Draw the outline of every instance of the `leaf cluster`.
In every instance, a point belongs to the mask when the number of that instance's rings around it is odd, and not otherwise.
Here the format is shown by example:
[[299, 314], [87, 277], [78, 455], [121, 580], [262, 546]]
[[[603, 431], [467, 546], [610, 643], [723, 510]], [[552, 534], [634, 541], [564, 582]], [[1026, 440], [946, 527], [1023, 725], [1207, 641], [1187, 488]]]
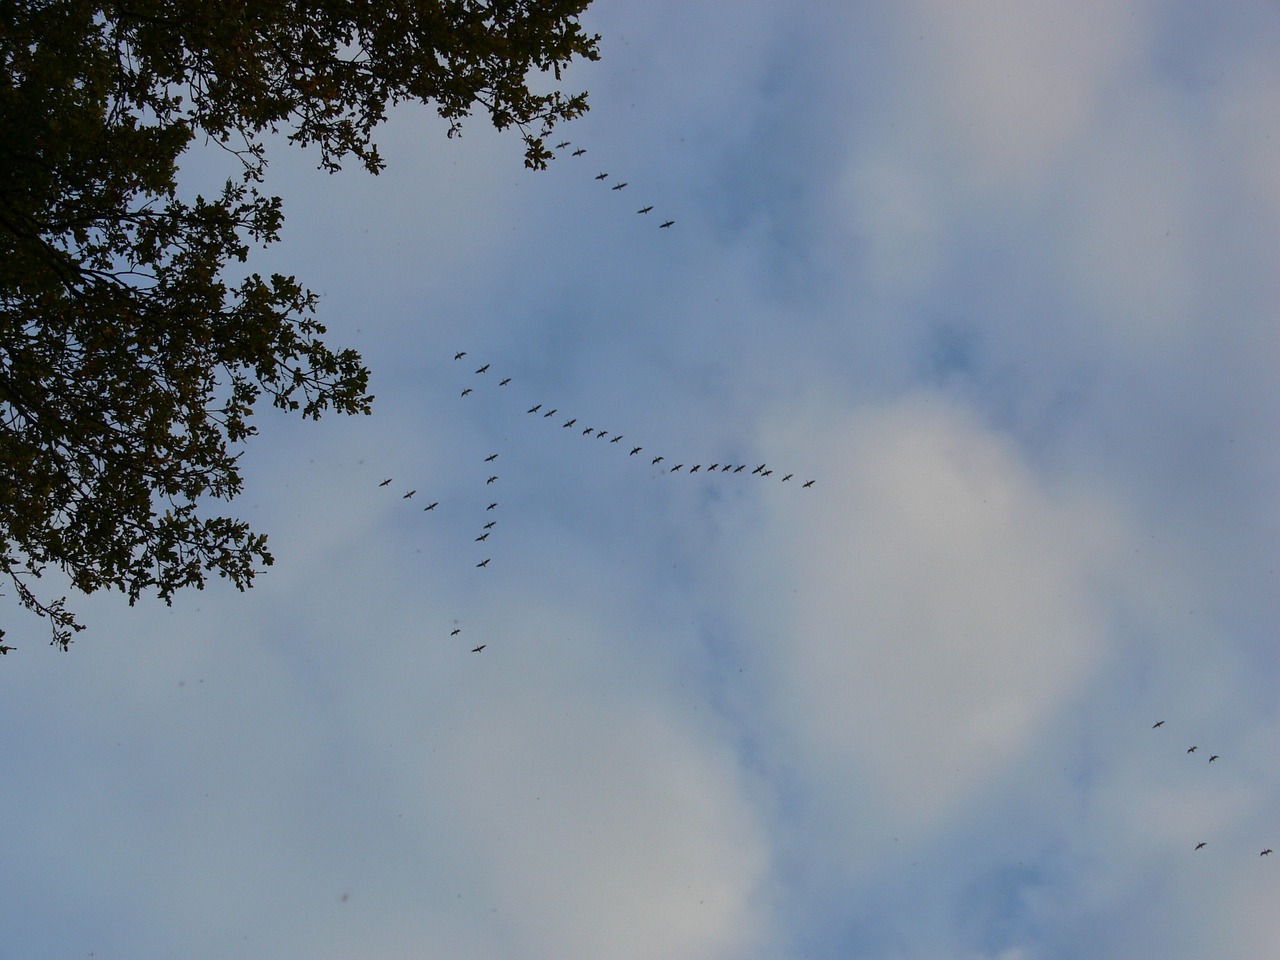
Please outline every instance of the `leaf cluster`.
[[[326, 411], [369, 413], [368, 374], [355, 351], [326, 347], [313, 294], [288, 275], [261, 276], [244, 268], [252, 248], [276, 241], [282, 225], [281, 201], [258, 191], [266, 166], [265, 135], [284, 132], [296, 144], [318, 146], [321, 166], [333, 172], [351, 155], [375, 174], [382, 166], [372, 135], [391, 105], [411, 99], [432, 104], [454, 132], [480, 106], [498, 128], [518, 126], [526, 142], [526, 165], [542, 168], [550, 155], [543, 141], [555, 123], [585, 111], [585, 96], [531, 92], [529, 81], [538, 71], [555, 75], [574, 58], [596, 59], [596, 38], [584, 35], [577, 21], [585, 0], [441, 0], [289, 2], [282, 0], [132, 0], [120, 3], [0, 0], [0, 360], [0, 565], [24, 606], [50, 619], [54, 643], [65, 649], [79, 626], [61, 600], [41, 601], [29, 582], [52, 566], [85, 593], [107, 586], [124, 591], [131, 602], [152, 591], [165, 600], [216, 572], [244, 590], [270, 558], [265, 539], [242, 521], [206, 513], [207, 500], [230, 500], [242, 487], [237, 461], [259, 401], [314, 419]], [[179, 158], [200, 135], [236, 155], [244, 168], [214, 196], [183, 200], [177, 188]]]

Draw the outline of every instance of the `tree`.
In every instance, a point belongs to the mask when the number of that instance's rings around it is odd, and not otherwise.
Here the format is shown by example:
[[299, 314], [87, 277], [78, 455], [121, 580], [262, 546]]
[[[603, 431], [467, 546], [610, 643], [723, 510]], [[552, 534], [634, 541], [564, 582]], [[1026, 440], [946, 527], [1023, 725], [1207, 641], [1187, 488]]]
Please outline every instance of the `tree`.
[[[250, 248], [275, 242], [282, 225], [281, 199], [260, 193], [270, 134], [318, 149], [320, 166], [334, 173], [350, 157], [375, 174], [383, 167], [372, 135], [392, 105], [409, 100], [433, 105], [455, 135], [472, 112], [485, 111], [497, 129], [519, 128], [529, 168], [544, 168], [551, 155], [544, 141], [555, 124], [586, 112], [585, 93], [533, 92], [535, 82], [552, 87], [575, 58], [597, 59], [597, 37], [584, 34], [578, 18], [591, 0], [130, 0], [118, 3], [66, 0], [0, 0], [0, 526], [0, 566], [24, 606], [50, 620], [53, 643], [66, 650], [79, 625], [61, 599], [38, 598], [31, 581], [52, 566], [84, 594], [107, 586], [125, 592], [131, 603], [152, 591], [167, 603], [182, 586], [201, 586], [215, 572], [244, 590], [271, 559], [264, 536], [207, 506], [242, 490], [237, 462], [259, 400], [313, 419], [325, 412], [369, 413], [368, 373], [355, 351], [330, 349], [315, 316], [317, 298], [292, 276], [246, 274]], [[179, 199], [178, 158], [201, 137], [238, 157], [241, 172], [214, 196]]]

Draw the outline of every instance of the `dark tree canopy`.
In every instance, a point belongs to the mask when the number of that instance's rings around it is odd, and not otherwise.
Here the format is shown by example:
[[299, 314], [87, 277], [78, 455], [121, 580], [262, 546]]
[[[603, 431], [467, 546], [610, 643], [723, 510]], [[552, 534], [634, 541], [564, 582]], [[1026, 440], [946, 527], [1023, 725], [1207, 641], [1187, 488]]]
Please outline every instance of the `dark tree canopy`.
[[[368, 373], [356, 352], [326, 347], [315, 315], [316, 297], [291, 276], [261, 276], [241, 267], [253, 247], [276, 241], [282, 225], [281, 200], [258, 192], [267, 162], [264, 137], [276, 133], [318, 149], [321, 167], [335, 172], [351, 156], [375, 174], [383, 166], [372, 136], [390, 106], [407, 100], [430, 104], [448, 123], [451, 137], [472, 112], [486, 112], [498, 130], [516, 126], [526, 145], [526, 166], [543, 168], [551, 156], [544, 140], [555, 124], [586, 111], [585, 94], [535, 93], [530, 81], [554, 82], [575, 58], [596, 59], [597, 37], [584, 34], [577, 19], [591, 0], [318, 0], [137, 0], [121, 3], [0, 0], [0, 497], [0, 568], [24, 606], [50, 619], [54, 643], [65, 649], [79, 626], [61, 599], [40, 599], [32, 583], [47, 568], [61, 569], [80, 592], [116, 587], [132, 601], [153, 592], [166, 601], [182, 586], [201, 586], [215, 572], [244, 589], [270, 560], [265, 537], [207, 507], [211, 500], [229, 500], [242, 488], [237, 462], [259, 400], [313, 419], [326, 411], [369, 413]], [[214, 197], [178, 198], [177, 161], [193, 142], [212, 141], [239, 158], [243, 171]]]

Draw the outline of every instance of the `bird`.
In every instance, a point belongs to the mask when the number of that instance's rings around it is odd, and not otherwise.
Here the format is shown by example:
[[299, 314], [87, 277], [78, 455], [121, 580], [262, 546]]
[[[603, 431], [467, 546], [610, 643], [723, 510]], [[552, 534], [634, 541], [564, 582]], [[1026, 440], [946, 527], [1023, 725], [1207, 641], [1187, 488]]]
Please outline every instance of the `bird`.
[[791, 474], [788, 474], [783, 477], [781, 482], [786, 482], [791, 479], [795, 475]]
[[1266, 856], [1271, 854], [1274, 852], [1270, 847], [1261, 851], [1260, 856]]
[[622, 435], [615, 435], [610, 441], [610, 443], [618, 443], [622, 439]]
[[462, 358], [466, 355], [466, 351], [460, 351], [455, 353], [454, 360], [458, 360]]
[[678, 464], [671, 468], [670, 472], [675, 472], [680, 470], [685, 465], [681, 464]]
[[1219, 759], [1219, 755], [1211, 755], [1209, 758], [1208, 762], [1211, 763], [1218, 759]]
[[643, 447], [637, 446], [630, 451], [629, 456], [633, 456], [641, 451]]
[[740, 472], [745, 469], [745, 464], [736, 467], [733, 471], [735, 474]]
[[554, 408], [543, 414], [544, 418], [549, 418], [555, 415], [558, 409]]
[[588, 427], [583, 430], [583, 436], [589, 435], [594, 432], [594, 428]]
[[1163, 720], [1157, 722], [1153, 725], [1152, 729], [1158, 728], [1166, 722]]
[[0, 644], [0, 655], [7, 655], [7, 653], [13, 650], [16, 650], [17, 648], [10, 645]]
[[628, 184], [628, 182], [623, 182], [613, 186], [611, 189], [616, 191], [625, 188]]
[[493, 502], [486, 507], [486, 511], [494, 510], [498, 506], [497, 502]]
[[607, 179], [608, 175], [606, 172], [602, 172], [595, 177], [596, 180], [602, 180]]
[[490, 367], [490, 363], [487, 363], [475, 371], [477, 375], [478, 374], [482, 374], [488, 371]]
[[773, 473], [773, 469], [769, 469], [762, 472], [761, 477], [767, 477]]
[[491, 484], [496, 481], [500, 477], [494, 475], [487, 478], [486, 485]]
[[490, 521], [484, 525], [483, 529], [488, 530], [496, 525], [496, 521]]
[[712, 464], [708, 467], [708, 471], [714, 471], [720, 466], [718, 462]]
[[424, 512], [432, 510], [437, 506], [439, 502], [435, 501], [423, 508]]
[[724, 464], [721, 469], [721, 472], [729, 472], [733, 466], [729, 464]]
[[572, 144], [570, 141], [564, 141], [556, 144], [556, 149], [562, 149]]
[[762, 472], [765, 468], [766, 464], [763, 463], [752, 471], [752, 475], [758, 474]]
[[511, 378], [507, 377], [500, 381], [499, 386], [505, 386], [511, 382]]
[[481, 652], [488, 644], [481, 644], [471, 650], [475, 653]]
[[408, 499], [413, 497], [416, 492], [416, 489], [409, 491], [403, 495], [402, 499]]
[[812, 486], [815, 481], [811, 479], [803, 484], [803, 488], [807, 488]]
[[665, 458], [662, 456], [656, 456], [652, 461], [651, 465], [655, 465], [661, 462]]
[[380, 483], [378, 487], [384, 487], [388, 485], [392, 482], [392, 478], [388, 478]]
[[572, 152], [572, 156], [579, 156], [585, 154], [586, 151], [585, 148], [579, 148]]
[[564, 428], [568, 428], [573, 427], [576, 422], [576, 418], [572, 418], [563, 425]]
[[482, 542], [486, 540], [490, 533], [486, 532], [475, 539], [475, 542]]
[[461, 396], [464, 397], [472, 392], [472, 388], [468, 387], [462, 391]]
[[1189, 754], [1194, 752], [1197, 750], [1197, 746], [1192, 745], [1186, 752]]
[[637, 211], [638, 214], [646, 214], [654, 208], [650, 205], [642, 208]]
[[1195, 850], [1198, 850], [1206, 846], [1208, 844], [1205, 842], [1201, 842], [1196, 845]]
[[495, 453], [487, 457], [486, 457], [484, 462], [492, 462], [498, 457], [498, 453]]
[[596, 432], [597, 438], [601, 438], [607, 435], [608, 431], [603, 429]]
[[449, 636], [455, 636], [461, 633], [461, 628], [454, 628]]
[[477, 568], [481, 568], [486, 567], [489, 563], [491, 558], [486, 558], [486, 559], [477, 564]]
[[699, 464], [692, 467], [689, 472], [692, 473], [697, 472], [701, 469], [701, 465]]
[[527, 413], [531, 414], [539, 411], [541, 407], [541, 403], [539, 403], [530, 408]]
[[668, 220], [660, 224], [660, 228], [669, 228], [674, 224], [675, 220]]

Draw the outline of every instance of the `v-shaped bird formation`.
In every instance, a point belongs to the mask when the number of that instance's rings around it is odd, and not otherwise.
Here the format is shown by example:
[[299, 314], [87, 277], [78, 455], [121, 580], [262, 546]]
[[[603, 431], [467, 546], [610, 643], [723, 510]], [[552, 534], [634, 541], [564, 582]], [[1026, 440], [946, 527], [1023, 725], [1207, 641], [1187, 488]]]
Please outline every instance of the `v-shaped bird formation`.
[[[717, 476], [717, 482], [728, 482], [731, 477], [766, 479], [773, 478], [776, 471], [763, 461], [749, 470], [752, 464], [726, 462], [706, 457], [693, 464], [686, 460], [667, 467], [668, 456], [654, 452], [652, 446], [630, 440], [623, 446], [624, 434], [592, 424], [581, 429], [580, 434], [585, 440], [606, 441], [600, 446], [611, 449], [617, 444], [618, 456], [634, 463], [654, 478], [682, 473], [686, 475], [700, 474], [704, 477]], [[475, 569], [487, 571], [493, 559], [489, 549], [498, 524], [497, 519], [488, 519], [489, 514], [498, 509], [500, 501], [494, 499], [480, 512], [487, 521], [476, 529], [472, 542], [480, 545], [470, 561]], [[525, 410], [525, 416], [536, 422], [548, 421], [558, 429], [577, 429], [579, 416], [565, 416], [559, 408], [539, 399]], [[504, 388], [513, 382], [510, 376], [499, 377], [490, 373], [491, 364], [486, 362], [475, 368], [470, 375], [470, 381], [459, 394], [459, 400], [465, 402], [487, 383]], [[477, 467], [477, 484], [487, 489], [501, 489], [500, 450], [482, 457]], [[441, 500], [433, 499], [421, 511], [430, 512], [441, 506]], [[419, 490], [415, 487], [399, 494], [401, 500], [411, 499]], [[467, 351], [458, 350], [452, 359], [459, 364], [468, 357]], [[789, 483], [796, 475], [788, 471], [774, 482]], [[795, 485], [794, 490], [814, 487], [814, 478]], [[379, 488], [391, 488], [395, 478], [385, 478], [378, 483]], [[461, 636], [463, 627], [454, 627], [449, 636]], [[480, 652], [488, 646], [487, 641], [474, 647], [473, 652]], [[469, 361], [464, 369], [472, 369]]]

